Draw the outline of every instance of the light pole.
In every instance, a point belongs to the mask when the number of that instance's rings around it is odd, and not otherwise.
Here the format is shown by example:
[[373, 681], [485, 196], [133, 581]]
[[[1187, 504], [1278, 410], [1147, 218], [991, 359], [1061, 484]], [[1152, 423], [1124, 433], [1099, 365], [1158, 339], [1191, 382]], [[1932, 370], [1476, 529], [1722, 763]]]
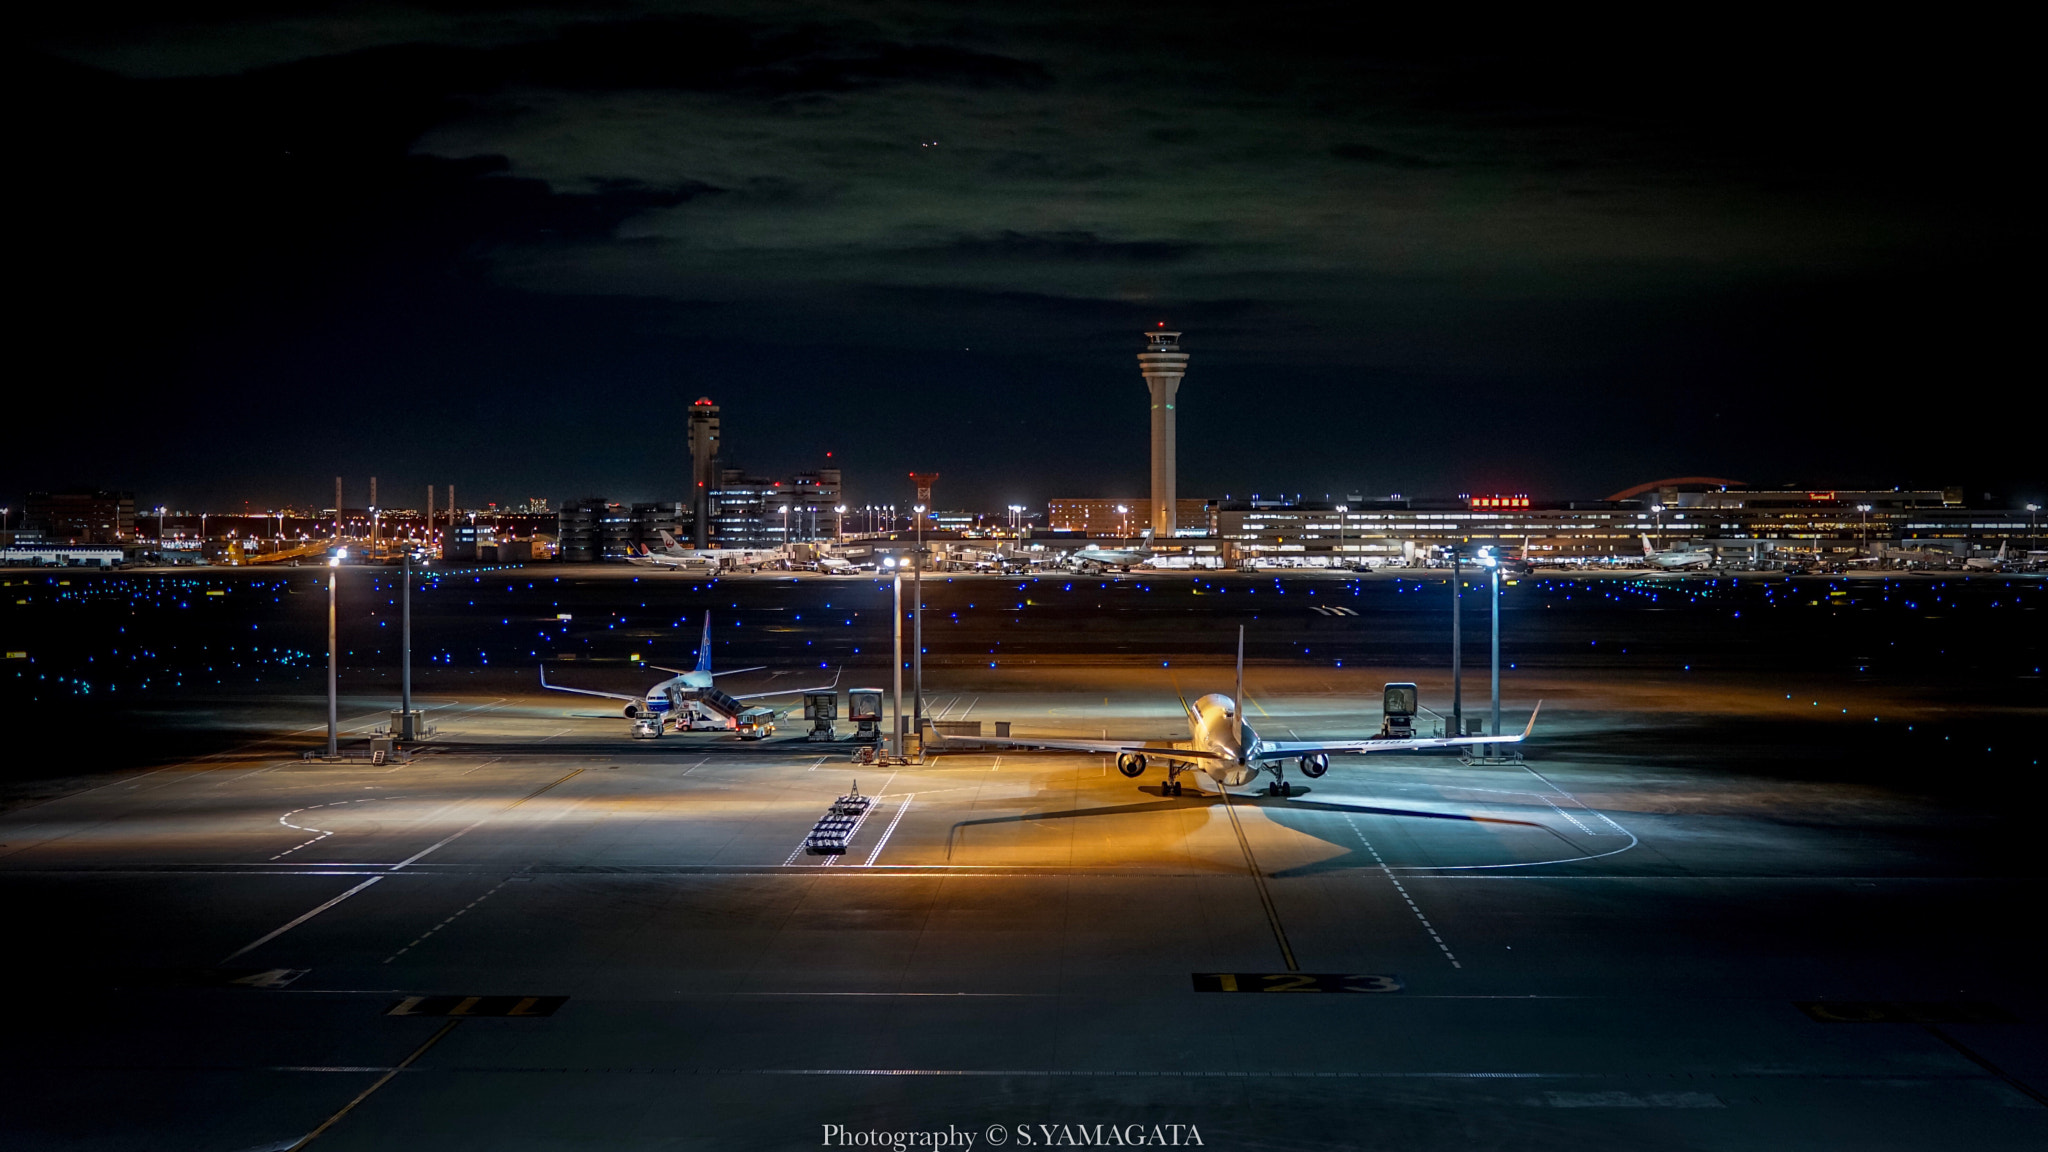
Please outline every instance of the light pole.
[[924, 555], [922, 536], [926, 506], [921, 504], [914, 507], [917, 518], [916, 545], [912, 553], [913, 595], [913, 636], [912, 640], [913, 696], [913, 724], [917, 732], [920, 757], [924, 746], [921, 664], [922, 649], [921, 616], [922, 605], [921, 586], [921, 574]]
[[789, 511], [789, 505], [783, 504], [779, 507], [783, 520], [784, 550], [787, 554], [790, 544]]
[[1119, 504], [1115, 506], [1115, 511], [1120, 515], [1120, 536], [1128, 539], [1128, 514], [1129, 510], [1127, 506]]
[[159, 531], [158, 536], [159, 554], [161, 559], [164, 552], [164, 541], [166, 506], [159, 505], [156, 509], [159, 519]]
[[892, 664], [893, 726], [893, 738], [894, 758], [900, 761], [904, 756], [904, 733], [902, 701], [903, 659], [903, 615], [901, 570], [899, 566], [893, 574], [894, 627], [893, 631], [894, 657]]
[[1491, 736], [1500, 736], [1500, 613], [1501, 569], [1490, 545], [1480, 550], [1479, 562], [1489, 570], [1491, 584]]
[[410, 596], [412, 585], [412, 549], [408, 546], [402, 550], [403, 561], [402, 628], [401, 632], [402, 650], [401, 709], [402, 721], [398, 735], [400, 739], [408, 741], [417, 739], [411, 691]]
[[835, 542], [844, 545], [844, 530], [843, 521], [847, 508], [845, 504], [835, 506]]
[[339, 571], [346, 548], [338, 550], [329, 561], [330, 571], [328, 617], [328, 690], [327, 755], [329, 759], [338, 758], [338, 656], [337, 633], [337, 595]]
[[1458, 547], [1455, 543], [1452, 547], [1453, 589], [1454, 596], [1453, 615], [1453, 650], [1452, 654], [1453, 698], [1453, 736], [1464, 736], [1462, 716], [1462, 636], [1461, 631], [1462, 601], [1462, 581], [1461, 558]]
[[1338, 567], [1345, 567], [1343, 561], [1345, 520], [1348, 513], [1348, 505], [1335, 505], [1338, 516]]
[[1859, 532], [1861, 549], [1864, 553], [1868, 552], [1867, 514], [1872, 510], [1873, 506], [1869, 504], [1860, 504], [1855, 507], [1859, 511], [1860, 519], [1860, 525]]
[[1662, 533], [1661, 524], [1661, 514], [1664, 508], [1661, 504], [1652, 504], [1651, 509], [1655, 517], [1655, 530], [1660, 548], [1666, 543]]

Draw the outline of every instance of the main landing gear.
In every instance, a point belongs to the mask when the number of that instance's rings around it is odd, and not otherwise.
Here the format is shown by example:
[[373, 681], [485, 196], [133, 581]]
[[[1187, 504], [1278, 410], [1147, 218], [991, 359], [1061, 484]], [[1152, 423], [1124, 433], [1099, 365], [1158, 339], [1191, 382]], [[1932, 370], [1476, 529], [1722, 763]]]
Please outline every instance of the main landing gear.
[[[1311, 778], [1319, 778], [1328, 771], [1328, 755], [1319, 753], [1299, 757], [1296, 764], [1303, 773]], [[1282, 763], [1276, 762], [1269, 767], [1275, 779], [1267, 785], [1267, 795], [1279, 797], [1291, 797], [1294, 793], [1291, 783], [1284, 779], [1284, 768]]]
[[[1117, 759], [1117, 769], [1123, 776], [1134, 779], [1143, 774], [1147, 765], [1146, 759], [1142, 754], [1132, 753], [1119, 753]], [[1178, 796], [1183, 794], [1183, 786], [1177, 777], [1185, 770], [1182, 766], [1169, 761], [1166, 765], [1168, 780], [1162, 785], [1161, 792], [1162, 796]]]

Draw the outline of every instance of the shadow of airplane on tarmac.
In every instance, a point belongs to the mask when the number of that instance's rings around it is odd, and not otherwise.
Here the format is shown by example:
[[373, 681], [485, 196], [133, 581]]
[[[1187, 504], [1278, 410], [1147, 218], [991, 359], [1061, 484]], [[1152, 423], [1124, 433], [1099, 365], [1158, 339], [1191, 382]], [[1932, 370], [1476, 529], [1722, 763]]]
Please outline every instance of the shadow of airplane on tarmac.
[[[1415, 809], [1299, 800], [1295, 798], [1233, 796], [1230, 802], [1255, 807], [1270, 814], [1291, 811], [1329, 811], [1525, 827], [1548, 832], [1576, 850], [1580, 848], [1548, 825], [1532, 821]], [[946, 857], [950, 860], [960, 833], [967, 828], [990, 825], [1023, 824], [1031, 822], [1212, 807], [1223, 802], [1220, 796], [1208, 794], [1191, 797], [1164, 797], [1158, 801], [993, 817], [955, 822], [949, 830], [946, 846]], [[1270, 874], [1276, 877], [1297, 876], [1330, 870], [1377, 865], [1344, 863], [1352, 857], [1365, 855], [1359, 849], [1347, 849], [1345, 857]], [[1156, 793], [1156, 787], [1141, 785], [1141, 792]]]

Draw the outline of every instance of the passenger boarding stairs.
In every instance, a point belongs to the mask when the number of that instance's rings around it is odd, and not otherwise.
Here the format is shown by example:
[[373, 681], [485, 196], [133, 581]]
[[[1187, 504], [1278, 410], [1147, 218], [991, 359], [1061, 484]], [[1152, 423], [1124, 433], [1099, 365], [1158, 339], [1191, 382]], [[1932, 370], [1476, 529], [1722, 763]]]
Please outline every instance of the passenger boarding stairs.
[[681, 695], [681, 699], [698, 706], [705, 711], [727, 721], [730, 727], [740, 714], [747, 710], [747, 705], [714, 687], [698, 689], [687, 689]]

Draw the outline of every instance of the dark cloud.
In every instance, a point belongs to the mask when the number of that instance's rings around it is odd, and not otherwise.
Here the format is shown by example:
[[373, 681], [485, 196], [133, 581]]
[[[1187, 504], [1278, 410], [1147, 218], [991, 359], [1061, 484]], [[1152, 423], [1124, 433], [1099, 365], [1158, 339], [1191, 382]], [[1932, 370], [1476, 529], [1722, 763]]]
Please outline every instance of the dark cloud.
[[[523, 489], [663, 495], [679, 464], [662, 398], [711, 391], [734, 413], [727, 436], [759, 468], [797, 467], [868, 414], [903, 405], [964, 426], [1008, 429], [1015, 406], [1106, 405], [1064, 440], [1011, 430], [992, 440], [863, 438], [875, 484], [919, 462], [946, 470], [961, 497], [998, 503], [1058, 493], [1014, 488], [1020, 472], [1134, 492], [1143, 408], [1129, 358], [1137, 330], [1170, 318], [1198, 356], [1185, 398], [1184, 488], [1470, 487], [1481, 472], [1507, 486], [1612, 491], [1639, 472], [1762, 474], [1796, 444], [1810, 475], [1921, 484], [1981, 465], [1984, 453], [1937, 445], [1886, 454], [1889, 418], [1837, 398], [1946, 385], [2015, 389], [2011, 274], [2039, 244], [2014, 149], [2019, 75], [1997, 37], [1921, 29], [1910, 36], [1781, 19], [1770, 28], [1551, 27], [1546, 20], [1454, 35], [1341, 5], [982, 5], [951, 11], [821, 2], [790, 18], [755, 5], [621, 3], [600, 11], [464, 5], [48, 14], [15, 72], [35, 111], [15, 145], [27, 186], [27, 326], [72, 351], [70, 379], [167, 433], [121, 460], [106, 482], [162, 486], [225, 470], [213, 437], [270, 445], [221, 486], [285, 484], [289, 494], [380, 456]], [[1402, 411], [1440, 411], [1487, 449], [1449, 453]], [[314, 433], [274, 414], [308, 388], [341, 389]], [[17, 455], [8, 483], [34, 486], [54, 455]], [[785, 411], [857, 413], [811, 429]], [[1258, 420], [1220, 398], [1260, 398]]]
[[1330, 154], [1340, 159], [1390, 167], [1411, 169], [1439, 167], [1425, 158], [1406, 154], [1362, 143], [1344, 143], [1331, 146]]
[[1184, 259], [1199, 247], [1193, 243], [1153, 241], [1113, 241], [1089, 232], [1074, 231], [1030, 234], [1008, 231], [991, 236], [961, 238], [933, 251], [909, 253], [912, 257], [973, 260], [1140, 263], [1161, 263]]

